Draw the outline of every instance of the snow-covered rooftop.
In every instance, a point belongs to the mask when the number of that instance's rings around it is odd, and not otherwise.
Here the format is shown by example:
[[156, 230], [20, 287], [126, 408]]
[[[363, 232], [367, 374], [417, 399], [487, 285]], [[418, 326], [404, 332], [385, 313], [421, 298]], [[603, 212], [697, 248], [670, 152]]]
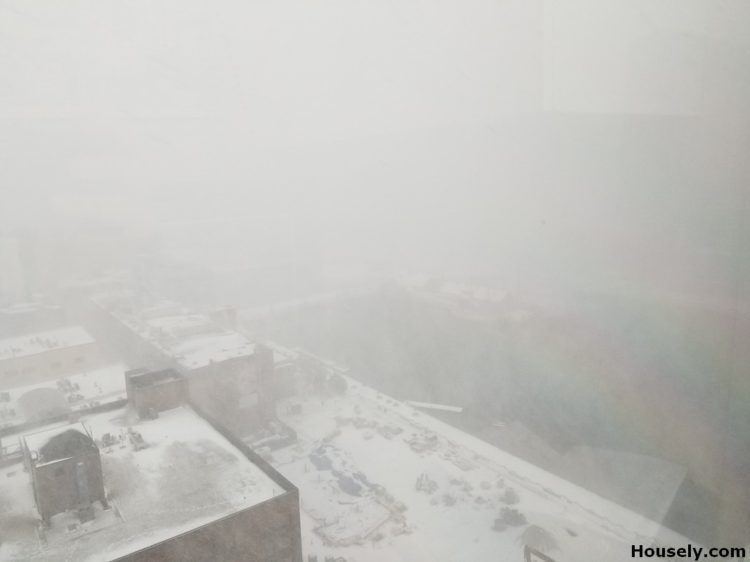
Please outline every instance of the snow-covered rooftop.
[[418, 409], [431, 410], [441, 411], [453, 413], [463, 413], [463, 407], [441, 404], [421, 402], [422, 401], [412, 401], [410, 400], [405, 402]]
[[0, 360], [32, 355], [52, 350], [92, 343], [95, 341], [86, 330], [79, 326], [69, 326], [67, 327], [0, 340]]
[[33, 421], [35, 413], [41, 412], [46, 408], [34, 398], [34, 392], [42, 390], [59, 394], [58, 403], [65, 404], [66, 408], [72, 411], [85, 410], [95, 406], [126, 399], [125, 379], [124, 374], [128, 367], [120, 362], [88, 370], [52, 381], [41, 382], [21, 387], [0, 391], [0, 428], [16, 426], [26, 422]]
[[[95, 520], [82, 523], [70, 514], [58, 514], [52, 518], [51, 528], [39, 534], [39, 516], [35, 507], [30, 478], [20, 462], [0, 469], [0, 527], [2, 534], [0, 545], [0, 561], [36, 560], [42, 562], [68, 560], [95, 562], [112, 560], [282, 494], [284, 490], [201, 417], [186, 406], [160, 413], [157, 420], [136, 422], [124, 408], [84, 417], [80, 421], [99, 445], [106, 488], [111, 508], [104, 510], [97, 502]], [[58, 424], [30, 439], [44, 439], [71, 427]], [[134, 446], [133, 432], [139, 433], [147, 447], [140, 449]], [[3, 437], [6, 445], [13, 438]]]
[[185, 368], [194, 369], [207, 365], [213, 362], [218, 362], [234, 358], [253, 355], [256, 346], [241, 334], [234, 332], [222, 332], [191, 337], [181, 341], [171, 347], [175, 359]]
[[190, 370], [197, 369], [212, 363], [253, 355], [256, 346], [246, 337], [238, 332], [221, 327], [207, 316], [188, 309], [177, 303], [167, 300], [159, 300], [147, 302], [129, 292], [121, 292], [98, 295], [92, 299], [130, 329], [148, 341], [184, 368]]
[[300, 488], [303, 541], [308, 555], [340, 557], [359, 562], [393, 561], [438, 562], [501, 560], [523, 560], [523, 543], [526, 530], [541, 527], [557, 544], [551, 555], [555, 562], [631, 561], [630, 544], [687, 544], [688, 540], [653, 521], [556, 476], [411, 407], [348, 378], [348, 389], [341, 395], [321, 395], [303, 386], [298, 394], [278, 404], [280, 418], [297, 432], [300, 441], [294, 446], [272, 451], [272, 464]]

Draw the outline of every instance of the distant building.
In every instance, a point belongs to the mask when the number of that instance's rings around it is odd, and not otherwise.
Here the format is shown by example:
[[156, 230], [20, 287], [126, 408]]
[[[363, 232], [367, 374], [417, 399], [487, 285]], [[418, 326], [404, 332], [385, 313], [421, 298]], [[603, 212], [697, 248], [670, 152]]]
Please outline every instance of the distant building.
[[99, 367], [102, 363], [98, 345], [87, 331], [77, 325], [63, 328], [2, 339], [0, 343], [0, 390], [30, 385], [40, 382], [56, 380], [64, 376]]
[[79, 412], [117, 402], [122, 402], [126, 397], [123, 374], [129, 369], [125, 364], [115, 363], [92, 368], [83, 365], [80, 371], [51, 380], [37, 381], [24, 385], [0, 390], [0, 431], [24, 425], [63, 420]]
[[0, 309], [0, 338], [6, 338], [35, 332], [44, 331], [60, 328], [66, 326], [66, 314], [61, 306], [38, 302], [21, 302]]
[[3, 445], [19, 440], [28, 472], [21, 469], [21, 459], [5, 458], [0, 474], [0, 546], [0, 557], [48, 562], [71, 559], [110, 562], [204, 562], [211, 559], [226, 562], [302, 562], [298, 490], [253, 451], [218, 424], [187, 405], [174, 403], [181, 379], [175, 372], [131, 373], [128, 386], [141, 396], [131, 396], [137, 411], [140, 403], [150, 405], [144, 419], [130, 408], [117, 405], [83, 416], [78, 423], [47, 426], [28, 434], [3, 436]]
[[117, 345], [130, 363], [142, 365], [155, 370], [172, 368], [186, 378], [190, 400], [233, 431], [240, 432], [263, 424], [274, 417], [274, 352], [266, 347], [254, 344], [243, 335], [214, 321], [208, 316], [194, 312], [174, 302], [149, 298], [129, 292], [119, 292], [93, 296], [92, 323], [107, 341]]

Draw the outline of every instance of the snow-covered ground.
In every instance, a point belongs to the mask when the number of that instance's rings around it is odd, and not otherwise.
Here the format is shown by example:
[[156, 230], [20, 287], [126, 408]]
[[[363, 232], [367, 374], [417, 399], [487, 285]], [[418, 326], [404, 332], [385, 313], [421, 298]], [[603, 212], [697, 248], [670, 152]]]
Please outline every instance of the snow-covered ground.
[[346, 377], [349, 389], [341, 395], [318, 395], [309, 388], [279, 404], [280, 418], [298, 432], [298, 444], [272, 453], [273, 465], [300, 488], [304, 554], [309, 555], [343, 557], [349, 562], [401, 561], [418, 562], [465, 562], [499, 560], [523, 560], [523, 536], [531, 524], [544, 528], [558, 545], [549, 553], [556, 562], [574, 562], [631, 560], [630, 545], [657, 542], [679, 545], [687, 544], [688, 540], [647, 519], [508, 454], [484, 442]]

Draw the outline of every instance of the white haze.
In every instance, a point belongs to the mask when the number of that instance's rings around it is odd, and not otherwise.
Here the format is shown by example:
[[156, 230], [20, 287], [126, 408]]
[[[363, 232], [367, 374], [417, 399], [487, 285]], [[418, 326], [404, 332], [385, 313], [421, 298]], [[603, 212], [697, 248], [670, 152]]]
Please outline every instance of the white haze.
[[[717, 410], [735, 399], [722, 451], [737, 441], [737, 473], [750, 466], [750, 446], [745, 434], [748, 354], [743, 345], [750, 333], [750, 2], [743, 0], [235, 0], [0, 0], [0, 238], [37, 243], [33, 274], [26, 273], [25, 297], [54, 293], [64, 281], [100, 275], [110, 268], [130, 267], [146, 254], [158, 263], [193, 267], [197, 277], [181, 276], [171, 297], [197, 307], [265, 305], [408, 278], [437, 279], [502, 289], [544, 317], [560, 312], [593, 316], [598, 330], [634, 338], [621, 345], [628, 357], [662, 353], [674, 361], [664, 369], [679, 381], [697, 359], [720, 357], [719, 364], [696, 375]], [[318, 317], [290, 320], [293, 325], [251, 326], [264, 336], [289, 336], [288, 345], [320, 345], [313, 351], [356, 357], [355, 342], [389, 332], [391, 324], [368, 323], [373, 309], [364, 304], [357, 312], [323, 307], [332, 326], [319, 330]], [[0, 246], [0, 288], [18, 284], [9, 246]], [[437, 381], [405, 382], [403, 388], [432, 390], [444, 398], [452, 392]], [[642, 327], [648, 320], [673, 336], [668, 345]], [[690, 448], [688, 464], [703, 456], [699, 444]], [[363, 331], [347, 340], [352, 325]]]
[[[683, 1], [469, 2], [225, 2], [5, 2], [0, 13], [0, 79], [2, 224], [27, 226], [61, 220], [72, 226], [82, 217], [175, 235], [196, 234], [189, 244], [198, 259], [232, 263], [244, 259], [388, 260], [401, 269], [497, 273], [512, 264], [548, 281], [573, 276], [575, 284], [614, 283], [619, 276], [642, 276], [644, 253], [670, 257], [681, 271], [667, 282], [677, 290], [725, 291], [727, 286], [694, 286], [685, 273], [694, 272], [736, 251], [738, 209], [747, 175], [747, 99], [750, 95], [746, 2]], [[622, 255], [622, 272], [598, 262], [614, 251]]]

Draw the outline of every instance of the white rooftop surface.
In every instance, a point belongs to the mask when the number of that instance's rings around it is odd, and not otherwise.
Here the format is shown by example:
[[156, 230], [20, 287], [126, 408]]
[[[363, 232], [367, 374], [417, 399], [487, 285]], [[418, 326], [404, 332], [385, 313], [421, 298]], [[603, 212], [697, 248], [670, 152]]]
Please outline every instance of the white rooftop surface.
[[249, 356], [254, 353], [255, 347], [246, 337], [236, 332], [224, 332], [197, 336], [189, 338], [171, 347], [172, 354], [183, 367], [190, 369], [200, 368], [214, 362], [218, 362], [234, 358]]
[[[23, 408], [19, 401], [26, 394], [38, 389], [51, 389], [60, 392], [63, 398], [72, 411], [86, 409], [100, 404], [112, 402], [126, 398], [125, 379], [124, 372], [129, 369], [125, 364], [115, 363], [57, 379], [1, 391], [8, 394], [9, 401], [0, 401], [0, 427], [17, 425], [28, 420]], [[66, 381], [70, 384], [65, 387], [58, 386], [58, 381]]]
[[[136, 451], [128, 439], [129, 415], [124, 408], [86, 417], [81, 420], [98, 443], [106, 432], [116, 437], [116, 444], [105, 448], [99, 443], [106, 487], [112, 509], [105, 511], [98, 509], [94, 521], [79, 524], [74, 530], [67, 529], [73, 517], [67, 513], [53, 516], [51, 529], [43, 533], [43, 541], [37, 534], [39, 516], [35, 507], [30, 479], [20, 462], [0, 469], [0, 561], [35, 560], [45, 562], [75, 561], [88, 562], [109, 561], [267, 500], [285, 491], [188, 407], [181, 407], [161, 414], [157, 420], [139, 422], [132, 427], [142, 435], [148, 448]], [[53, 432], [65, 429], [63, 425], [55, 425]]]
[[252, 355], [255, 349], [254, 343], [238, 332], [222, 328], [207, 316], [192, 311], [176, 303], [169, 301], [160, 301], [139, 309], [134, 303], [135, 297], [129, 293], [99, 295], [93, 299], [131, 329], [160, 349], [184, 368], [189, 370], [201, 368], [215, 362]]
[[[508, 506], [521, 512], [530, 524], [539, 525], [552, 534], [559, 547], [549, 554], [556, 562], [631, 561], [630, 544], [651, 544], [655, 537], [667, 545], [687, 545], [687, 539], [643, 517], [534, 466], [411, 407], [351, 380], [345, 395], [323, 398], [307, 390], [279, 404], [278, 411], [284, 422], [298, 432], [299, 444], [272, 452], [272, 464], [300, 488], [303, 551], [306, 555], [345, 557], [348, 562], [405, 561], [412, 562], [449, 562], [507, 560], [524, 560], [520, 537], [527, 525], [509, 526], [503, 531], [493, 531], [493, 524], [506, 504], [502, 496], [509, 487], [517, 493], [519, 502]], [[418, 491], [415, 486], [422, 474], [435, 484], [434, 491]]]
[[86, 330], [79, 326], [68, 326], [68, 327], [19, 336], [0, 340], [0, 360], [4, 360], [37, 354], [52, 350], [92, 343], [95, 341]]

